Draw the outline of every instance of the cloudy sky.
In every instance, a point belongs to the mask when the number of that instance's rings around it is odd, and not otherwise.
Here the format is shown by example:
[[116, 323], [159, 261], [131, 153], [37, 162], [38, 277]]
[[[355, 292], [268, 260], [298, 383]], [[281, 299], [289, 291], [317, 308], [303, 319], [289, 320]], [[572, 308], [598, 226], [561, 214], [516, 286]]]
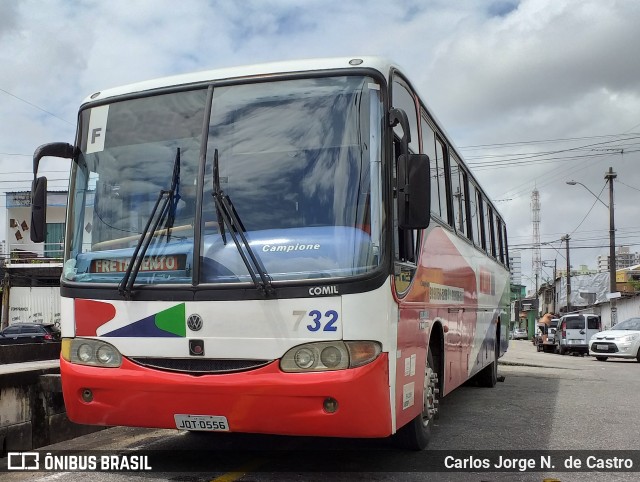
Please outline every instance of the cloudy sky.
[[[0, 192], [29, 189], [33, 150], [40, 144], [55, 141], [74, 142], [76, 110], [86, 95], [106, 88], [165, 75], [269, 61], [312, 57], [382, 55], [401, 65], [444, 126], [507, 222], [511, 252], [521, 248], [524, 280], [530, 287], [533, 233], [531, 202], [533, 189], [539, 190], [541, 258], [565, 266], [563, 235], [571, 236], [571, 264], [595, 268], [597, 255], [609, 253], [609, 210], [582, 186], [567, 186], [566, 180], [580, 181], [608, 205], [608, 187], [603, 176], [610, 166], [619, 175], [614, 183], [617, 244], [640, 252], [640, 222], [637, 215], [640, 181], [640, 9], [638, 0], [254, 0], [108, 1], [54, 0], [0, 0]], [[41, 165], [50, 179], [50, 189], [66, 189], [67, 160], [47, 160]], [[542, 278], [551, 277], [552, 268], [543, 268]], [[7, 225], [2, 212], [0, 226]]]

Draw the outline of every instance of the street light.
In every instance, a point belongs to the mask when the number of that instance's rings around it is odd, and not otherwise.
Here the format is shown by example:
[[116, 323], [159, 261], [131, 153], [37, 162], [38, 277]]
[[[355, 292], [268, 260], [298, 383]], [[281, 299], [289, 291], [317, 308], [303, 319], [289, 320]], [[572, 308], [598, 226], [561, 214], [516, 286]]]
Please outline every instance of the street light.
[[580, 182], [573, 180], [570, 181], [566, 181], [566, 184], [570, 185], [574, 185], [578, 184], [582, 186], [586, 189], [602, 204], [609, 210], [609, 206], [605, 203], [592, 191], [584, 184]]
[[[600, 202], [609, 209], [610, 227], [609, 231], [610, 243], [609, 265], [610, 277], [610, 295], [612, 296], [617, 292], [616, 279], [615, 237], [614, 208], [614, 199], [613, 180], [618, 176], [610, 166], [609, 169], [605, 174], [604, 178], [609, 184], [609, 206], [605, 203], [583, 183], [576, 181], [567, 181], [566, 184], [573, 185], [579, 184], [589, 191]], [[610, 297], [611, 309], [611, 327], [617, 323], [617, 309], [614, 297]]]

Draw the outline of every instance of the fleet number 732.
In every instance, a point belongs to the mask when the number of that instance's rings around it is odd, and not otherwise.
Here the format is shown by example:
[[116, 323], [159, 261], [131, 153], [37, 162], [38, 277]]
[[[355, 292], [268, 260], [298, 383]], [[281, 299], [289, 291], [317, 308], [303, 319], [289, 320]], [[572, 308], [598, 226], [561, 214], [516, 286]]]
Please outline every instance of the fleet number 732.
[[293, 315], [297, 317], [294, 326], [294, 331], [298, 331], [299, 325], [304, 321], [309, 323], [305, 325], [308, 331], [315, 332], [320, 331], [333, 332], [337, 331], [337, 326], [334, 325], [338, 320], [339, 316], [336, 310], [328, 310], [323, 313], [318, 310], [305, 311], [301, 310], [293, 310]]

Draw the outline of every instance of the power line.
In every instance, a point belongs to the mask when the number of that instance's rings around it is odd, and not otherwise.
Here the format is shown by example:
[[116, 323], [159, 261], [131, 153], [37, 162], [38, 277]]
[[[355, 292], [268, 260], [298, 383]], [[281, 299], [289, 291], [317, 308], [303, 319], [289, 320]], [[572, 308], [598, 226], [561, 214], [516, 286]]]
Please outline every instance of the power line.
[[63, 119], [55, 114], [51, 112], [46, 110], [39, 106], [20, 97], [4, 89], [0, 88], [0, 91], [33, 107], [57, 119], [70, 125], [74, 126], [75, 124]]
[[640, 123], [624, 133], [618, 134], [601, 135], [551, 139], [543, 140], [521, 141], [517, 141], [502, 143], [485, 144], [464, 146], [457, 146], [458, 150], [470, 149], [468, 150], [488, 148], [503, 147], [518, 145], [524, 145], [539, 144], [559, 142], [564, 142], [582, 140], [618, 137], [630, 135], [640, 135], [640, 133], [628, 132], [640, 126]]

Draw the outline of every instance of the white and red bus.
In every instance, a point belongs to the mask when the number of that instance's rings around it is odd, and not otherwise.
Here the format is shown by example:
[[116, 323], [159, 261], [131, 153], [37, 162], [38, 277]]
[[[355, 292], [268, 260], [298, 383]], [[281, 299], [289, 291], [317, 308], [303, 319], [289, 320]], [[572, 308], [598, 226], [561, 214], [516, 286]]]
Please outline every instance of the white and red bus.
[[72, 158], [61, 290], [62, 384], [68, 417], [77, 423], [239, 432], [342, 437], [396, 437], [408, 448], [426, 447], [440, 398], [473, 377], [483, 386], [495, 386], [498, 359], [507, 348], [509, 282], [506, 225], [408, 79], [388, 60], [373, 58], [309, 60], [232, 68], [152, 80], [91, 94], [80, 107], [76, 141], [42, 145], [34, 155], [32, 239], [42, 242], [46, 228], [46, 178], [36, 176], [40, 159], [46, 156]]

